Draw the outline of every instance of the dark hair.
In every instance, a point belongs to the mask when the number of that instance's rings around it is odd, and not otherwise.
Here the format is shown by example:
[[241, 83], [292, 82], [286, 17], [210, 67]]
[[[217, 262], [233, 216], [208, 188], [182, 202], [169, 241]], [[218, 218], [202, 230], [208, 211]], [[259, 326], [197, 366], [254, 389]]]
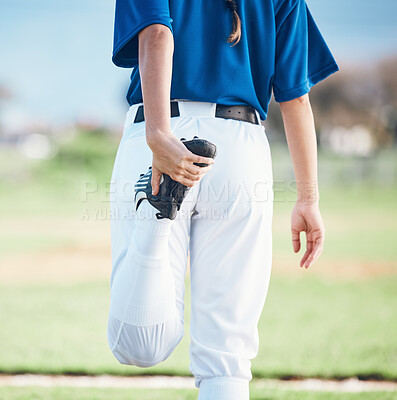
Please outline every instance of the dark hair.
[[237, 5], [235, 0], [225, 0], [226, 7], [232, 12], [233, 16], [233, 26], [232, 31], [229, 36], [227, 40], [228, 43], [233, 43], [232, 46], [236, 45], [239, 42], [241, 38], [241, 21], [237, 12]]

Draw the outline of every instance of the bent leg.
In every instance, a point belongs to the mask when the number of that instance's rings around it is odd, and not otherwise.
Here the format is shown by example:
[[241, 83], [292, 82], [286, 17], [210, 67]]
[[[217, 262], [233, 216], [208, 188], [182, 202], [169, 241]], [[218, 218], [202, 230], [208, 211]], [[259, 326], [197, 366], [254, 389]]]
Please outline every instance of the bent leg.
[[146, 143], [143, 124], [133, 124], [124, 133], [116, 159], [112, 179], [111, 203], [112, 229], [112, 260], [113, 266], [111, 280], [111, 302], [108, 325], [108, 342], [113, 353], [121, 363], [144, 367], [153, 365], [167, 358], [183, 336], [183, 309], [184, 281], [186, 269], [190, 223], [190, 218], [184, 218], [189, 212], [190, 203], [187, 196], [182, 206], [180, 217], [172, 221], [167, 219], [159, 220], [155, 217], [156, 210], [145, 200], [140, 205], [137, 212], [134, 211], [133, 196], [133, 187], [140, 174], [146, 172], [151, 163], [151, 152]]

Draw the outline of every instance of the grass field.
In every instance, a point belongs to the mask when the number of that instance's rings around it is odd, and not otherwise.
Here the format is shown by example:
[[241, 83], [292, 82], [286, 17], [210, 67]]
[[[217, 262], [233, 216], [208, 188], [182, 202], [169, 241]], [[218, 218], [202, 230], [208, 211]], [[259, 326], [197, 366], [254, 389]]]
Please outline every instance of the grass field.
[[[139, 389], [100, 389], [78, 388], [59, 388], [11, 387], [0, 387], [0, 398], [3, 400], [75, 400], [147, 400], [193, 400], [197, 399], [198, 390], [153, 389], [149, 390]], [[251, 385], [250, 396], [250, 400], [381, 400], [396, 400], [396, 394], [389, 392], [380, 392], [342, 393], [278, 390], [269, 388], [264, 389], [255, 387], [255, 385]]]
[[[253, 375], [259, 377], [277, 377], [300, 376], [338, 377], [359, 376], [363, 378], [374, 378], [397, 379], [397, 356], [395, 336], [390, 333], [397, 331], [395, 287], [397, 283], [397, 278], [379, 278], [358, 283], [307, 276], [289, 278], [274, 275], [260, 324], [260, 353], [253, 363]], [[0, 332], [0, 371], [49, 373], [128, 374], [155, 373], [188, 375], [188, 328], [184, 339], [167, 361], [155, 367], [143, 370], [138, 368], [119, 365], [108, 350], [106, 342], [106, 321], [108, 305], [108, 283], [84, 283], [67, 285], [48, 285], [1, 287], [0, 294], [2, 328]], [[190, 318], [186, 315], [186, 323]]]
[[[7, 179], [0, 182], [0, 372], [24, 373], [153, 374], [188, 375], [189, 313], [189, 289], [186, 294], [186, 336], [169, 359], [158, 366], [145, 370], [119, 365], [108, 349], [106, 341], [106, 320], [109, 303], [110, 239], [106, 189], [117, 143], [113, 140], [95, 141], [88, 136], [82, 142], [66, 144], [57, 158], [44, 163], [28, 163], [11, 154], [0, 158], [0, 166]], [[270, 288], [260, 323], [260, 350], [252, 369], [255, 377], [315, 377], [338, 378], [357, 376], [364, 379], [397, 379], [397, 295], [397, 186], [370, 180], [355, 185], [343, 174], [345, 161], [328, 158], [327, 162], [342, 178], [340, 184], [325, 185], [321, 191], [321, 206], [326, 227], [326, 244], [321, 259], [308, 270], [298, 268], [300, 256], [292, 253], [289, 228], [289, 220], [295, 194], [290, 185], [276, 176], [288, 176], [290, 169], [283, 153], [276, 150], [273, 155], [275, 170], [274, 261]], [[129, 390], [0, 388], [0, 399], [106, 399], [115, 398], [150, 399], [159, 398], [155, 391], [134, 390], [132, 398]], [[294, 392], [253, 386], [251, 398], [259, 400], [304, 399], [393, 399], [392, 394], [379, 392], [352, 394]], [[196, 399], [197, 391], [162, 391], [161, 399]], [[388, 165], [397, 165], [389, 153], [386, 158]]]

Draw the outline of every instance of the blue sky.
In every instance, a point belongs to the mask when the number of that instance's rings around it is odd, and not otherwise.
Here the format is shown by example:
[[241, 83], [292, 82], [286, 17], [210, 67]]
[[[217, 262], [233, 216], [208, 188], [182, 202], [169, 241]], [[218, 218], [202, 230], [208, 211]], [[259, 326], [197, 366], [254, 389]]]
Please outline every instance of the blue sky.
[[[124, 98], [128, 85], [130, 70], [116, 68], [111, 62], [113, 27], [114, 1], [107, 0], [0, 0], [0, 84], [9, 88], [13, 94], [13, 100], [2, 110], [2, 119], [10, 123], [37, 120], [58, 125], [77, 120], [97, 120], [109, 125], [121, 125], [127, 105]], [[385, 0], [377, 2], [372, 0], [307, 0], [309, 7], [338, 62], [343, 66], [343, 63], [371, 63], [384, 56], [392, 53], [397, 54], [397, 0]]]

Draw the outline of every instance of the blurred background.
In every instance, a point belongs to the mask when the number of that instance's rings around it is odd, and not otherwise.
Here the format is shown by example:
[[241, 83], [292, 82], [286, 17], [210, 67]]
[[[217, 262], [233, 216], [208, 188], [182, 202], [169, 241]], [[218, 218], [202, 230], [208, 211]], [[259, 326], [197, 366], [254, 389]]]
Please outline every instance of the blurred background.
[[[186, 336], [169, 360], [155, 367], [143, 370], [119, 365], [108, 349], [106, 339], [106, 322], [109, 303], [110, 241], [108, 198], [110, 176], [128, 105], [125, 99], [131, 70], [117, 68], [111, 62], [113, 31], [114, 0], [0, 0], [0, 374], [108, 374], [121, 375], [152, 374], [189, 376], [189, 289], [186, 294]], [[314, 87], [310, 94], [317, 128], [319, 151], [320, 203], [327, 231], [326, 244], [322, 258], [306, 271], [299, 267], [300, 256], [292, 253], [289, 219], [296, 195], [292, 168], [286, 144], [278, 105], [272, 101], [265, 127], [271, 145], [275, 182], [274, 263], [268, 296], [260, 323], [260, 353], [253, 363], [253, 399], [308, 399], [308, 393], [288, 393], [259, 385], [257, 378], [358, 378], [362, 380], [397, 380], [397, 62], [397, 2], [393, 0], [372, 1], [368, 0], [307, 0], [310, 9], [340, 67], [340, 71]], [[0, 399], [33, 398], [115, 398], [114, 392], [56, 392], [46, 389], [0, 386]], [[150, 395], [144, 390], [136, 390], [132, 398], [196, 398], [195, 390], [172, 390]], [[360, 394], [360, 399], [397, 398], [387, 392]], [[319, 399], [357, 398], [319, 393]], [[119, 392], [117, 399], [132, 395]]]

